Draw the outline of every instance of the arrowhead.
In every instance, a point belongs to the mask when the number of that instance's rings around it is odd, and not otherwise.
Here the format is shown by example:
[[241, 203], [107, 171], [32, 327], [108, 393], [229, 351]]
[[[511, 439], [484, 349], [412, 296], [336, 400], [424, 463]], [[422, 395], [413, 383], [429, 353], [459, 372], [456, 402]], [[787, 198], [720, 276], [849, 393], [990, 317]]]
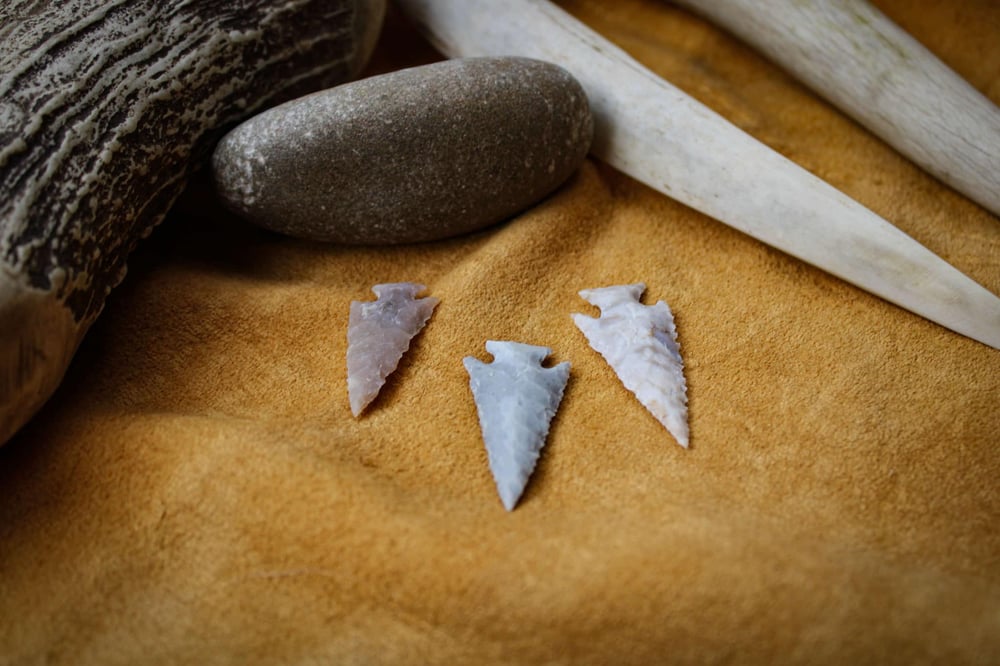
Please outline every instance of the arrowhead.
[[415, 299], [425, 286], [407, 282], [375, 285], [372, 289], [378, 300], [363, 302], [355, 301], [351, 303], [348, 333], [347, 364], [349, 398], [352, 412], [356, 418], [378, 394], [388, 375], [394, 371], [412, 339], [426, 324], [439, 300], [433, 297]]
[[587, 338], [590, 345], [604, 357], [623, 383], [674, 437], [682, 447], [687, 448], [689, 442], [686, 385], [673, 316], [668, 305], [663, 300], [652, 306], [644, 306], [639, 302], [646, 285], [639, 283], [580, 291], [580, 296], [601, 309], [600, 319], [574, 313], [573, 320]]
[[546, 440], [551, 420], [558, 408], [569, 376], [570, 364], [565, 362], [546, 369], [540, 364], [553, 350], [544, 347], [504, 341], [486, 341], [486, 348], [495, 358], [491, 364], [484, 363], [473, 357], [465, 357], [464, 364], [470, 376], [470, 385], [476, 404], [490, 466], [502, 503], [508, 511], [513, 510], [522, 494]]

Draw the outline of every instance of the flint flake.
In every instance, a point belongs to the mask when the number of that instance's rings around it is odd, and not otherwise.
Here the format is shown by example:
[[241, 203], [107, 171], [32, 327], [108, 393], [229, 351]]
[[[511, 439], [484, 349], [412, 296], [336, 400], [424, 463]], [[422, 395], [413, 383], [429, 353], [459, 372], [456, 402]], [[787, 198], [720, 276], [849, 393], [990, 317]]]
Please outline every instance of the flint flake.
[[560, 404], [570, 371], [570, 363], [564, 362], [550, 368], [541, 367], [543, 360], [552, 353], [552, 349], [522, 343], [490, 340], [486, 342], [486, 350], [495, 357], [491, 364], [484, 363], [473, 357], [466, 357], [463, 362], [468, 373], [490, 466], [501, 501], [508, 511], [512, 511], [520, 498], [546, 441], [551, 421]]
[[406, 282], [375, 285], [372, 289], [378, 300], [363, 302], [355, 301], [351, 303], [348, 332], [347, 362], [349, 399], [352, 412], [356, 418], [374, 399], [409, 347], [411, 339], [423, 328], [439, 301], [435, 297], [415, 298], [425, 287], [419, 284]]

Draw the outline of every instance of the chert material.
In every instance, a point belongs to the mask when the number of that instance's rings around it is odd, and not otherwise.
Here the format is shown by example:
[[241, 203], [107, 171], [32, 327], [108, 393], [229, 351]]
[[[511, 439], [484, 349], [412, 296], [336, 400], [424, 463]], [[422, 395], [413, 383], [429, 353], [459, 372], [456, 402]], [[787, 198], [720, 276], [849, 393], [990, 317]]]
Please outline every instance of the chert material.
[[349, 400], [352, 412], [356, 418], [374, 400], [389, 375], [394, 371], [414, 336], [423, 328], [439, 301], [435, 297], [415, 298], [425, 287], [419, 284], [405, 282], [375, 285], [372, 289], [378, 300], [363, 302], [351, 302], [348, 333], [347, 363]]
[[360, 80], [298, 99], [252, 118], [223, 138], [213, 158], [213, 171], [219, 193], [230, 208], [254, 222], [275, 231], [314, 240], [366, 244], [383, 244], [433, 240], [468, 232], [503, 220], [534, 204], [556, 189], [578, 167], [589, 149], [593, 128], [587, 98], [579, 84], [564, 69], [548, 63], [522, 58], [495, 57], [445, 61]]
[[0, 443], [4, 442], [54, 392], [80, 340], [100, 312], [110, 289], [123, 277], [129, 251], [162, 219], [193, 169], [200, 167], [224, 129], [258, 109], [356, 76], [369, 56], [381, 25], [385, 0], [244, 0], [240, 2], [165, 2], [161, 0], [2, 0], [0, 7]]
[[551, 421], [560, 404], [570, 371], [570, 363], [564, 362], [550, 368], [541, 367], [542, 362], [553, 352], [549, 348], [514, 342], [486, 341], [486, 350], [494, 356], [494, 362], [486, 364], [473, 357], [465, 357], [464, 365], [470, 377], [470, 385], [475, 401], [490, 468], [502, 503], [508, 511], [513, 510], [521, 496], [546, 441]]
[[591, 346], [603, 356], [623, 383], [674, 437], [681, 446], [687, 448], [689, 441], [686, 384], [673, 315], [668, 305], [662, 300], [650, 307], [638, 302], [647, 287], [642, 283], [580, 291], [580, 296], [601, 309], [600, 319], [578, 314], [572, 315], [574, 323], [583, 332]]

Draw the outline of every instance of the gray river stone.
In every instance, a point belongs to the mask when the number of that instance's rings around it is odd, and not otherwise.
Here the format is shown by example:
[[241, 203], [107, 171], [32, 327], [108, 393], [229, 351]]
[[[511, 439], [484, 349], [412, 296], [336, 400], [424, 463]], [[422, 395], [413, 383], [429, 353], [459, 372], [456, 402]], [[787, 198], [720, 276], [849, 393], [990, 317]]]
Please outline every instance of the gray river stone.
[[306, 239], [359, 244], [389, 244], [440, 239], [483, 228], [525, 210], [558, 188], [585, 158], [592, 137], [593, 122], [584, 90], [570, 74], [554, 64], [523, 58], [505, 57], [458, 59], [402, 70], [346, 84], [292, 101], [251, 118], [222, 138], [212, 159], [218, 193], [229, 208], [264, 228]]

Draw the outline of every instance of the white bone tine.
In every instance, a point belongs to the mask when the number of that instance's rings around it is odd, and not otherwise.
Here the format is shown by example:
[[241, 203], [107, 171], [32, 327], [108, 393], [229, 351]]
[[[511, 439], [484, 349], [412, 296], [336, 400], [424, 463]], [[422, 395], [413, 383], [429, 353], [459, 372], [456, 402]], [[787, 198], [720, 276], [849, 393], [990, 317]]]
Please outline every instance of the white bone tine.
[[793, 0], [676, 0], [679, 4], [701, 14], [754, 46], [925, 170], [1000, 217], [1000, 109], [871, 4], [862, 0], [823, 2], [804, 2]]
[[591, 153], [617, 169], [687, 205], [874, 294], [952, 330], [1000, 349], [1000, 299], [882, 218], [745, 133], [703, 105], [649, 71], [617, 47], [547, 0], [398, 0], [398, 4], [444, 54], [454, 57], [507, 54], [544, 59], [563, 66], [580, 81], [588, 95], [596, 124]]

